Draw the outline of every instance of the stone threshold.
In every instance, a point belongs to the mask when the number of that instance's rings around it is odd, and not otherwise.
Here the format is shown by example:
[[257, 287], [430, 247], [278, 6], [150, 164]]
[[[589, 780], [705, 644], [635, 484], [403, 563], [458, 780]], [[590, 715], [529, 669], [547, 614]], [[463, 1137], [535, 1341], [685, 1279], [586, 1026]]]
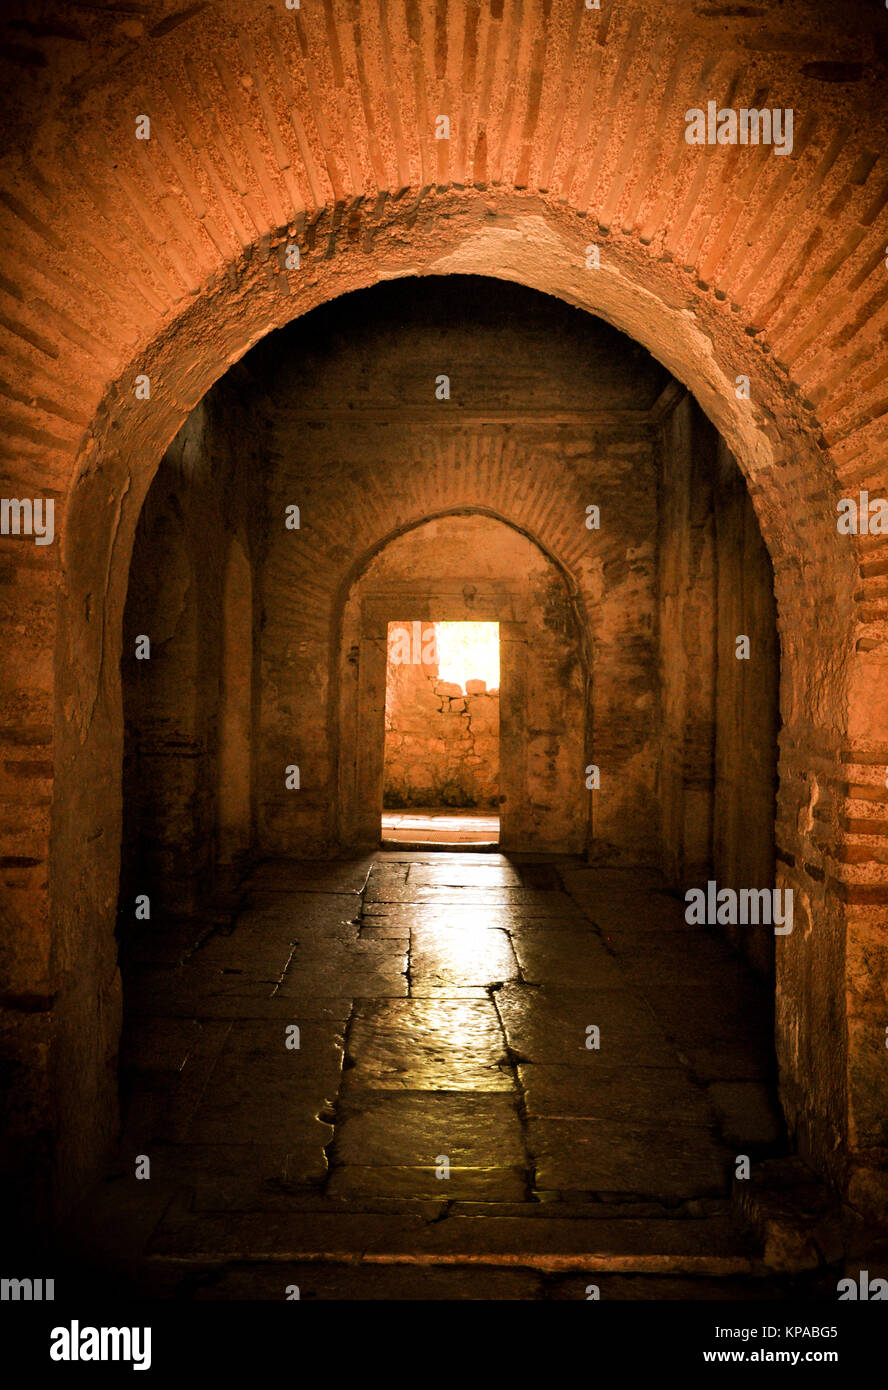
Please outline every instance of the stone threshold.
[[223, 1218], [204, 1218], [173, 1231], [158, 1233], [150, 1243], [148, 1260], [192, 1263], [247, 1262], [335, 1263], [357, 1265], [475, 1265], [532, 1269], [547, 1272], [686, 1274], [720, 1277], [769, 1274], [755, 1247], [734, 1223], [717, 1220], [642, 1221], [487, 1217], [453, 1217], [430, 1223], [417, 1218], [314, 1216], [296, 1222], [257, 1214], [239, 1217], [228, 1214]]
[[429, 852], [433, 854], [444, 853], [453, 853], [456, 849], [461, 853], [497, 853], [501, 850], [499, 841], [457, 841], [407, 840], [383, 838], [380, 842], [380, 851]]

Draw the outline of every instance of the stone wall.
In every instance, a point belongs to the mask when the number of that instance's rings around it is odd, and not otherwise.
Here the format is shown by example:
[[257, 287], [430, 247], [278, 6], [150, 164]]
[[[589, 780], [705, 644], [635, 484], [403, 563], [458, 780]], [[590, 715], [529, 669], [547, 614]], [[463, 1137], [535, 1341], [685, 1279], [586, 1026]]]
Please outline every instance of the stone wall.
[[[152, 912], [187, 913], [205, 909], [214, 890], [218, 865], [249, 854], [255, 843], [255, 784], [252, 727], [258, 717], [259, 695], [255, 669], [258, 614], [254, 608], [252, 574], [261, 550], [261, 474], [253, 465], [251, 437], [238, 407], [237, 376], [195, 411], [165, 454], [142, 510], [136, 534], [124, 623], [124, 653], [121, 666], [125, 719], [123, 771], [124, 805], [119, 914], [123, 931], [133, 919], [135, 896], [148, 895]], [[141, 638], [148, 638], [147, 657], [136, 655]]]
[[[659, 778], [659, 808], [665, 872], [678, 889], [704, 885], [711, 875], [719, 887], [772, 889], [776, 884], [774, 823], [776, 808], [779, 651], [772, 569], [747, 490], [732, 455], [692, 399], [685, 396], [664, 424], [661, 455], [659, 555], [659, 620], [662, 732]], [[774, 936], [768, 927], [728, 926], [725, 931], [763, 974], [774, 973]], [[750, 654], [738, 658], [738, 639], [748, 638]]]
[[[249, 365], [273, 403], [268, 449], [268, 554], [262, 577], [265, 626], [262, 638], [262, 835], [271, 853], [324, 853], [340, 841], [335, 819], [339, 749], [329, 710], [357, 667], [346, 659], [340, 672], [331, 667], [329, 633], [337, 631], [349, 589], [374, 556], [408, 529], [439, 515], [476, 511], [503, 519], [555, 557], [566, 577], [559, 585], [543, 585], [538, 648], [523, 665], [540, 665], [540, 682], [571, 684], [570, 627], [584, 648], [583, 711], [574, 723], [580, 746], [565, 769], [565, 738], [544, 719], [532, 735], [528, 766], [572, 782], [570, 797], [551, 787], [529, 813], [538, 833], [554, 846], [578, 793], [582, 802], [567, 839], [590, 847], [601, 862], [658, 865], [661, 839], [654, 809], [658, 753], [656, 609], [656, 431], [649, 413], [671, 380], [657, 362], [604, 323], [519, 287], [466, 276], [456, 283], [426, 280], [420, 298], [411, 284], [392, 284], [330, 304], [254, 350]], [[485, 572], [486, 554], [466, 554], [457, 593]], [[283, 768], [294, 761], [304, 770], [298, 797], [284, 787]], [[584, 768], [593, 761], [603, 768], [602, 791], [587, 792]], [[285, 509], [300, 506], [300, 531], [285, 529]], [[600, 509], [600, 528], [586, 526], [591, 505]], [[432, 544], [423, 574], [434, 575], [437, 558]], [[405, 609], [389, 618], [442, 617]], [[521, 581], [521, 572], [498, 569], [499, 578]], [[439, 397], [441, 376], [449, 383], [449, 397]]]
[[[717, 632], [715, 712], [713, 843], [713, 873], [720, 884], [738, 887], [773, 887], [776, 883], [775, 833], [779, 726], [780, 650], [772, 568], [748, 493], [733, 458], [719, 438], [713, 468]], [[749, 925], [729, 932], [735, 942], [760, 972], [773, 976], [775, 952], [773, 930]], [[749, 637], [749, 658], [737, 659], [737, 639]], [[805, 919], [801, 913], [794, 929], [805, 932]]]
[[[488, 690], [484, 680], [468, 678], [464, 686], [440, 679], [437, 659], [393, 663], [391, 633], [385, 710], [384, 803], [386, 807], [434, 807], [497, 808], [499, 796], [499, 688]], [[433, 623], [420, 623], [419, 628], [420, 656], [434, 632]]]
[[715, 448], [715, 432], [686, 396], [664, 424], [661, 464], [658, 551], [659, 590], [658, 621], [662, 737], [659, 768], [658, 801], [664, 870], [676, 886], [705, 879], [712, 865], [715, 644], [715, 560], [712, 526], [712, 492], [706, 460]]
[[[521, 653], [520, 751], [523, 830], [537, 848], [586, 848], [593, 862], [661, 866], [679, 891], [717, 872], [726, 887], [772, 883], [777, 625], [770, 567], [739, 470], [709, 421], [643, 353], [602, 324], [515, 288], [471, 282], [470, 307], [455, 313], [431, 281], [421, 313], [401, 286], [363, 297], [373, 311], [355, 320], [357, 305], [333, 305], [257, 352], [194, 416], [170, 449], [143, 509], [134, 554], [124, 661], [127, 719], [124, 878], [156, 883], [160, 902], [188, 911], [204, 896], [215, 865], [235, 853], [323, 854], [343, 843], [343, 798], [358, 752], [342, 700], [358, 702], [363, 603], [394, 603], [385, 620], [480, 618], [470, 596], [484, 579], [500, 587]], [[394, 668], [406, 709], [406, 682], [432, 721], [386, 710], [387, 803], [495, 806], [505, 796], [492, 759], [500, 710], [464, 707], [411, 666]], [[262, 589], [252, 657], [228, 662], [234, 678], [255, 660], [255, 726], [225, 708], [227, 556], [237, 516]], [[527, 542], [493, 518], [451, 515], [402, 532], [417, 502], [420, 517], [455, 502], [480, 509], [503, 486], [532, 525], [535, 473], [549, 478], [538, 502], [552, 497], [560, 466], [562, 491], [549, 506], [575, 589]], [[247, 828], [225, 827], [232, 788], [248, 803]], [[772, 942], [750, 934], [743, 943], [762, 969], [773, 959]], [[132, 659], [135, 631], [156, 635], [151, 665]], [[752, 637], [753, 660], [733, 662], [734, 629]], [[435, 400], [441, 365], [450, 367], [451, 400]], [[666, 390], [659, 431], [636, 406], [653, 407]], [[359, 557], [373, 535], [381, 547], [368, 563]], [[286, 768], [299, 766], [299, 790], [286, 787]], [[600, 788], [585, 786], [589, 763], [599, 768]], [[600, 508], [599, 527], [586, 526], [589, 503]], [[229, 728], [223, 769], [219, 729]], [[295, 503], [299, 528], [286, 524]]]

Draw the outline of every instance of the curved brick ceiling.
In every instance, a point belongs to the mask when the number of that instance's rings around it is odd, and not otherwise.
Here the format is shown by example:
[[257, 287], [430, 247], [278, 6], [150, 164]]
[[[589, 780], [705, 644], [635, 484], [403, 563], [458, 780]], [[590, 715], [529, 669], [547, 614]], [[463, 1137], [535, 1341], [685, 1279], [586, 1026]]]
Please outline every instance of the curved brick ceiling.
[[[584, 234], [627, 262], [679, 313], [690, 307], [716, 345], [746, 340], [751, 366], [793, 402], [794, 425], [830, 453], [827, 470], [805, 483], [832, 527], [831, 492], [879, 486], [884, 467], [888, 313], [885, 15], [859, 6], [840, 20], [816, 3], [736, 6], [623, 0], [589, 11], [577, 0], [541, 0], [537, 3], [307, 0], [295, 11], [279, 0], [183, 6], [145, 3], [21, 5], [2, 32], [7, 138], [0, 221], [7, 256], [0, 288], [0, 345], [8, 359], [0, 389], [13, 481], [20, 490], [65, 492], [96, 421], [112, 414], [134, 373], [162, 359], [163, 387], [179, 413], [149, 427], [139, 445], [158, 456], [184, 414], [221, 370], [263, 332], [342, 288], [419, 268], [465, 233], [454, 210], [474, 203], [489, 216], [507, 196], [529, 198], [549, 216], [581, 214]], [[685, 143], [684, 111], [711, 98], [726, 105], [791, 106], [795, 113], [794, 153], [780, 158], [769, 147], [696, 148]], [[173, 352], [170, 328], [195, 315], [204, 296], [238, 290], [250, 276], [275, 290], [277, 310], [251, 322], [243, 301], [230, 301], [213, 368], [193, 361], [211, 325], [196, 323], [192, 356]], [[871, 644], [883, 638], [888, 602], [887, 538], [859, 537], [859, 613]], [[375, 263], [337, 283], [322, 264], [340, 251], [368, 251], [385, 221], [390, 246], [405, 246], [421, 227], [424, 253], [388, 272]], [[280, 271], [280, 246], [295, 236], [306, 254], [307, 271], [297, 285]], [[669, 333], [652, 328], [646, 344], [671, 366]], [[151, 140], [135, 140], [136, 116], [151, 115]], [[796, 521], [795, 563], [804, 565], [804, 519]], [[439, 114], [451, 118], [450, 140], [434, 139]], [[726, 378], [746, 362], [735, 353]]]

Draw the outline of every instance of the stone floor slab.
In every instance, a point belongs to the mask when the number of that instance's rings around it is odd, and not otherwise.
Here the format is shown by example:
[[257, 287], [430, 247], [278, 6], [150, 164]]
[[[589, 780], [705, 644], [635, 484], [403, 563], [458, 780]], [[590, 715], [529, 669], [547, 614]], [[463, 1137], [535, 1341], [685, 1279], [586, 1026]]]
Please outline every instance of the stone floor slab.
[[333, 892], [359, 894], [362, 890], [375, 860], [372, 854], [343, 860], [269, 860], [258, 866], [249, 879], [248, 889], [282, 892], [297, 891], [307, 888], [317, 891], [328, 889]]
[[278, 976], [261, 978], [241, 972], [229, 973], [188, 963], [177, 968], [141, 967], [129, 973], [127, 980], [126, 1000], [127, 1008], [132, 1015], [151, 1016], [178, 1016], [189, 1014], [193, 1017], [209, 1016], [204, 1009], [220, 1000], [270, 998], [278, 983]]
[[421, 927], [412, 932], [410, 958], [411, 993], [416, 993], [414, 986], [483, 986], [518, 977], [518, 965], [508, 933], [500, 931], [478, 931]]
[[145, 1019], [139, 1028], [129, 1030], [122, 1040], [120, 1055], [120, 1065], [124, 1068], [140, 1072], [180, 1072], [198, 1041], [201, 1033], [201, 1024], [195, 1019], [163, 1018]]
[[656, 1116], [667, 1117], [669, 1125], [694, 1125], [712, 1129], [716, 1122], [716, 1114], [705, 1090], [693, 1084], [682, 1068], [650, 1067], [581, 1067], [533, 1063], [520, 1065], [518, 1069], [527, 1115], [533, 1118], [592, 1118], [642, 1124]]
[[289, 1147], [305, 1141], [324, 1147], [332, 1137], [332, 1129], [318, 1120], [318, 1112], [330, 1108], [338, 1092], [344, 1053], [343, 1035], [334, 1022], [308, 1022], [300, 1026], [298, 1049], [288, 1047], [286, 1025], [265, 1022], [233, 1023], [182, 1137], [202, 1144], [223, 1143], [235, 1139], [241, 1143], [261, 1143], [273, 1133], [276, 1141]]
[[440, 866], [433, 863], [414, 864], [409, 867], [405, 883], [409, 888], [424, 887], [440, 888], [457, 887], [479, 887], [485, 889], [492, 887], [523, 887], [518, 869], [507, 863], [491, 864], [478, 862], [477, 858], [469, 863], [451, 863]]
[[408, 1265], [373, 1265], [361, 1267], [315, 1262], [305, 1264], [237, 1265], [215, 1270], [184, 1286], [193, 1300], [249, 1300], [282, 1301], [292, 1296], [292, 1287], [298, 1288], [300, 1301], [321, 1301], [325, 1300], [402, 1302], [421, 1301], [532, 1301], [543, 1297], [543, 1277], [533, 1271], [441, 1266], [420, 1268]]
[[552, 931], [576, 931], [582, 923], [571, 904], [561, 909], [561, 900], [556, 901], [556, 910], [529, 907], [516, 908], [497, 903], [477, 904], [463, 904], [451, 902], [423, 903], [387, 903], [375, 901], [366, 903], [363, 912], [364, 927], [388, 924], [406, 924], [413, 927], [452, 927], [470, 930], [493, 929], [511, 931], [517, 928], [531, 928], [536, 924]]
[[349, 1057], [348, 1086], [386, 1090], [433, 1091], [437, 1090], [497, 1092], [514, 1090], [514, 1080], [507, 1069], [503, 1037], [496, 1010], [490, 1000], [437, 998], [399, 1001], [359, 1001], [349, 1033]]
[[368, 903], [377, 902], [386, 904], [445, 905], [485, 908], [489, 906], [528, 910], [535, 908], [537, 915], [575, 915], [575, 910], [569, 898], [565, 895], [512, 886], [496, 886], [438, 887], [433, 885], [412, 887], [408, 884], [377, 884], [371, 881], [364, 899]]
[[322, 997], [344, 994], [356, 998], [402, 998], [408, 995], [407, 954], [401, 942], [356, 942], [354, 946], [340, 949], [331, 944], [328, 950], [317, 949], [307, 953], [298, 948], [294, 951], [275, 997], [306, 994]]
[[395, 1167], [438, 1166], [442, 1154], [454, 1168], [526, 1167], [526, 1149], [514, 1097], [500, 1094], [389, 1093], [350, 1093], [338, 1117], [332, 1155], [336, 1167], [349, 1164]]
[[[615, 1065], [676, 1066], [676, 1056], [647, 1006], [635, 996], [624, 990], [545, 988], [508, 984], [495, 994], [496, 1005], [502, 1020], [509, 1046], [524, 1061], [570, 1063], [578, 1066]], [[590, 1028], [598, 1028], [598, 1048], [587, 1046], [587, 1040], [594, 1043], [596, 1039]]]
[[732, 1156], [727, 1149], [721, 1149], [704, 1128], [659, 1125], [653, 1120], [644, 1126], [614, 1121], [573, 1118], [565, 1119], [531, 1119], [528, 1124], [528, 1143], [536, 1164], [536, 1185], [543, 1189], [565, 1192], [629, 1193], [655, 1197], [685, 1198], [703, 1195], [726, 1195], [729, 1190], [729, 1166]]
[[528, 1171], [515, 1167], [450, 1167], [448, 1177], [440, 1176], [441, 1167], [362, 1165], [351, 1163], [337, 1169], [332, 1173], [326, 1190], [330, 1196], [361, 1201], [369, 1197], [403, 1197], [453, 1201], [462, 1200], [476, 1203], [521, 1203], [528, 1190]]
[[547, 931], [521, 926], [512, 930], [512, 940], [524, 983], [539, 985], [617, 989], [626, 988], [626, 978], [619, 965], [596, 936], [588, 932]]

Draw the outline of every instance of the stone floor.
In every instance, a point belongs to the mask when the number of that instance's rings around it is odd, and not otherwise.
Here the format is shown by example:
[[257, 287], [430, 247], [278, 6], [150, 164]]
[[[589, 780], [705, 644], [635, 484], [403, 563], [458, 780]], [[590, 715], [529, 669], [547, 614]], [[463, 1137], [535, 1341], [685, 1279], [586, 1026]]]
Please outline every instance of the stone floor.
[[453, 845], [482, 844], [491, 848], [499, 842], [499, 817], [482, 811], [411, 808], [400, 811], [384, 811], [382, 817], [382, 835], [383, 845], [405, 846], [411, 843]]
[[[759, 1158], [783, 1152], [773, 1086], [770, 1011], [763, 991], [736, 956], [709, 931], [685, 926], [681, 906], [650, 874], [589, 869], [576, 860], [425, 850], [383, 852], [346, 863], [266, 863], [249, 879], [235, 914], [147, 927], [123, 946], [126, 1011], [122, 1065], [125, 1123], [119, 1165], [76, 1218], [98, 1262], [151, 1296], [280, 1298], [291, 1284], [305, 1297], [580, 1298], [594, 1279], [605, 1298], [785, 1296], [785, 1286], [769, 1278], [729, 1199], [736, 1154]], [[150, 1181], [134, 1177], [140, 1154], [150, 1159]]]

